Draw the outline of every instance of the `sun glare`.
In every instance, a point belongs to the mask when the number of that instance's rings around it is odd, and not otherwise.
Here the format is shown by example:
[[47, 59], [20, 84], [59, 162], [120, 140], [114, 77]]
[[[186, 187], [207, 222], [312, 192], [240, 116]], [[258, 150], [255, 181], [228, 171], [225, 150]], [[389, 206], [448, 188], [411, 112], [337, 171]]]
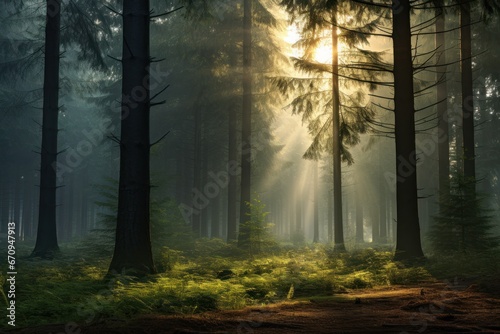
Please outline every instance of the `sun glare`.
[[[313, 60], [319, 63], [327, 64], [331, 64], [332, 60], [332, 53], [331, 40], [328, 36], [328, 33], [326, 32], [325, 37], [317, 47], [315, 50], [313, 57]], [[287, 29], [287, 33], [284, 39], [289, 45], [292, 45], [301, 39], [299, 28], [295, 25], [290, 25]], [[301, 57], [302, 51], [297, 48], [292, 47], [290, 53], [289, 51], [290, 56], [297, 57]], [[342, 42], [339, 42], [338, 47], [339, 55], [342, 51], [344, 46]], [[341, 32], [339, 29], [337, 32], [339, 35]]]
[[315, 50], [314, 55], [314, 60], [319, 63], [327, 64], [332, 62], [332, 50], [331, 46], [325, 43], [320, 44]]

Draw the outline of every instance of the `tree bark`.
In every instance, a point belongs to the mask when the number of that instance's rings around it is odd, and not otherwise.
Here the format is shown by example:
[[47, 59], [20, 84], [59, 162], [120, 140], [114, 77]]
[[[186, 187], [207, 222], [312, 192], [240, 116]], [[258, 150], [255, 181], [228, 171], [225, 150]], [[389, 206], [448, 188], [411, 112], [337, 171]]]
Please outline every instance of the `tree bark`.
[[[242, 141], [241, 164], [241, 187], [240, 210], [240, 226], [248, 220], [249, 210], [248, 204], [251, 200], [251, 164], [252, 156], [251, 152], [252, 146], [251, 130], [252, 114], [252, 0], [244, 0], [243, 39], [243, 91], [242, 114]], [[247, 233], [240, 233], [238, 237], [238, 242], [240, 245], [246, 243], [240, 238], [244, 235], [250, 235]]]
[[302, 233], [303, 233], [302, 224], [302, 215], [303, 217], [302, 208], [302, 200], [301, 196], [303, 187], [301, 187], [301, 189], [296, 193], [295, 198], [295, 227], [294, 232], [298, 238], [301, 232]]
[[338, 54], [338, 38], [336, 20], [336, 14], [335, 12], [331, 15], [334, 22], [332, 26], [332, 104], [333, 108], [332, 113], [333, 143], [333, 150], [332, 154], [333, 162], [333, 173], [334, 227], [334, 249], [340, 251], [345, 251], [343, 226], [342, 199], [341, 161], [341, 141], [342, 139], [340, 133], [340, 104], [339, 81], [338, 73], [339, 69]]
[[[436, 33], [435, 41], [436, 47], [439, 51], [437, 55], [437, 60], [436, 79], [438, 83], [437, 88], [437, 104], [438, 132], [438, 166], [439, 188], [439, 202], [442, 203], [449, 193], [449, 177], [450, 173], [449, 152], [449, 131], [447, 107], [447, 97], [448, 95], [446, 79], [446, 74], [447, 70], [446, 65], [446, 56], [445, 33], [438, 33], [445, 31], [445, 14], [442, 10], [438, 15], [435, 25]], [[442, 205], [440, 205], [440, 211], [443, 211]]]
[[206, 123], [201, 123], [203, 124], [202, 137], [201, 144], [202, 142], [202, 159], [200, 169], [201, 167], [201, 174], [200, 178], [201, 182], [198, 189], [204, 193], [207, 198], [210, 202], [202, 209], [200, 211], [201, 218], [200, 221], [200, 236], [203, 238], [207, 238], [209, 235], [209, 229], [208, 231], [209, 223], [209, 206], [217, 199], [212, 197], [209, 193], [205, 191], [205, 187], [208, 181], [207, 177], [208, 175], [208, 145], [206, 132], [207, 132], [206, 126], [207, 127]]
[[139, 276], [155, 272], [155, 268], [152, 255], [150, 233], [150, 140], [149, 123], [150, 101], [149, 73], [150, 57], [149, 36], [150, 14], [149, 1], [123, 0], [123, 48], [122, 71], [122, 105], [120, 151], [120, 170], [118, 208], [115, 249], [109, 270], [109, 274], [125, 272]]
[[462, 120], [463, 142], [463, 162], [464, 168], [463, 170], [466, 181], [474, 182], [476, 176], [475, 167], [475, 149], [474, 126], [474, 112], [473, 89], [472, 60], [472, 44], [471, 31], [470, 0], [461, 1], [460, 12], [460, 27], [461, 49], [461, 73], [462, 95]]
[[[237, 175], [228, 171], [229, 177], [227, 207], [227, 242], [237, 240], [237, 198], [238, 194]], [[237, 113], [235, 109], [231, 110], [228, 111], [229, 115], [228, 122], [228, 165], [237, 162]]]
[[60, 32], [61, 0], [46, 0], [47, 5], [45, 35], [45, 53], [44, 76], [43, 99], [42, 141], [41, 146], [40, 188], [39, 207], [39, 214], [36, 243], [33, 251], [31, 255], [33, 257], [52, 258], [54, 253], [59, 250], [57, 238], [56, 221], [56, 192], [57, 186], [56, 169], [58, 151], [57, 146], [58, 129], [59, 95], [59, 72], [60, 50]]
[[211, 220], [210, 225], [211, 229], [211, 233], [210, 237], [213, 238], [219, 238], [220, 236], [220, 197], [218, 196], [219, 197], [213, 199], [211, 207]]
[[327, 225], [328, 235], [328, 241], [330, 244], [333, 240], [333, 189], [329, 188], [332, 186], [331, 179], [329, 179], [327, 191], [327, 221], [328, 227]]
[[413, 80], [412, 47], [410, 20], [410, 0], [393, 0], [393, 39], [394, 61], [394, 88], [395, 120], [396, 162], [397, 179], [396, 184], [397, 210], [397, 234], [395, 259], [401, 261], [412, 260], [423, 257], [421, 242], [418, 209], [416, 160], [415, 133], [415, 118]]
[[383, 244], [387, 243], [387, 211], [386, 213], [387, 208], [386, 201], [386, 190], [383, 184], [383, 180], [381, 177], [380, 182], [379, 191], [381, 192], [378, 197], [379, 203], [379, 217], [380, 231], [379, 242]]
[[318, 243], [320, 239], [319, 232], [319, 207], [318, 184], [318, 165], [317, 161], [315, 161], [313, 167], [313, 199], [314, 203], [312, 204], [314, 205], [313, 210], [313, 225], [314, 231], [313, 238], [313, 242]]
[[356, 238], [356, 243], [363, 243], [364, 241], [364, 226], [363, 207], [361, 203], [361, 198], [359, 189], [359, 185], [356, 185], [356, 201], [355, 205], [356, 217], [356, 232], [355, 234]]
[[196, 189], [201, 193], [193, 192], [193, 196], [192, 201], [193, 205], [197, 205], [196, 203], [200, 204], [196, 211], [192, 217], [192, 230], [195, 237], [201, 237], [201, 225], [202, 213], [204, 206], [201, 202], [201, 198], [197, 199], [200, 195], [203, 191], [201, 174], [202, 172], [202, 116], [201, 109], [199, 105], [195, 105], [195, 111], [194, 120], [195, 124], [194, 135], [194, 155], [193, 160], [194, 164], [193, 171], [193, 183], [194, 189]]

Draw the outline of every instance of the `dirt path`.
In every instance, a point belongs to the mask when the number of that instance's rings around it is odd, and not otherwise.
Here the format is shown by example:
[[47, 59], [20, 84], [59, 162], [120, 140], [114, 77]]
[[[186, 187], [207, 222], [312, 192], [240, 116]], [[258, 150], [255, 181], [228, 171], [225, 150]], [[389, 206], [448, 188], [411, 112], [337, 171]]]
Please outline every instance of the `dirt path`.
[[331, 298], [327, 300], [306, 300], [283, 303], [262, 307], [250, 307], [242, 310], [210, 312], [197, 315], [169, 316], [146, 316], [127, 321], [119, 320], [109, 320], [83, 328], [60, 325], [47, 326], [10, 331], [5, 333], [28, 334], [61, 333], [74, 334], [129, 333], [133, 334], [186, 333], [355, 333], [500, 333], [500, 299], [475, 291], [474, 286], [460, 289], [452, 289], [443, 284], [434, 284], [415, 287], [386, 287], [378, 289], [357, 290], [349, 294]]

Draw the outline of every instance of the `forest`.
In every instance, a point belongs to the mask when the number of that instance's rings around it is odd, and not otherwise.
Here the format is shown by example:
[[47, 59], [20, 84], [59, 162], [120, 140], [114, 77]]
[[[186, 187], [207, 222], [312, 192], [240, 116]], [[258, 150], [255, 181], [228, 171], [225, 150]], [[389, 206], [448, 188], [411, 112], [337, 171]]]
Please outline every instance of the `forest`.
[[0, 2], [0, 155], [7, 159], [0, 162], [0, 272], [2, 319], [0, 333], [38, 334], [135, 333], [500, 333], [500, 145], [500, 119], [500, 0], [17, 0]]

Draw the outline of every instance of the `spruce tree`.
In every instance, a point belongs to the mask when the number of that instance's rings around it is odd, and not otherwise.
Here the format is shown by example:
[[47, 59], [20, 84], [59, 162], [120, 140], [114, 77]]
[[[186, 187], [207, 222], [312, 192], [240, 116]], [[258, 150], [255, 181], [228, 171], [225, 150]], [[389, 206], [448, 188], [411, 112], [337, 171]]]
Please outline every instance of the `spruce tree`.
[[428, 237], [433, 250], [438, 253], [460, 252], [464, 253], [479, 252], [491, 250], [499, 246], [499, 239], [492, 234], [493, 223], [491, 211], [486, 208], [487, 196], [474, 192], [477, 181], [472, 181], [459, 172], [455, 171], [450, 183], [450, 192], [445, 196], [440, 197], [440, 213], [434, 217], [434, 224], [429, 233]]

